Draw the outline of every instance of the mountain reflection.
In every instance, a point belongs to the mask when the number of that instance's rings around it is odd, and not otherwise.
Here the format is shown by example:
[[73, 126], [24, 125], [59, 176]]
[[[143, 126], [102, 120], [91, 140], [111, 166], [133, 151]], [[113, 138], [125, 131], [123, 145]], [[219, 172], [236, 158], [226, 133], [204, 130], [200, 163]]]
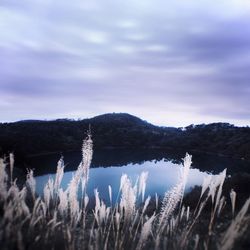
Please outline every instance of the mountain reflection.
[[[162, 149], [106, 149], [104, 150], [96, 150], [94, 153], [91, 168], [105, 167], [120, 167], [132, 164], [143, 164], [146, 162], [156, 162], [161, 161], [170, 162], [176, 164], [182, 164], [182, 159], [185, 155], [185, 151], [178, 151]], [[239, 172], [250, 172], [250, 168], [249, 167], [250, 163], [247, 161], [225, 157], [206, 154], [201, 154], [197, 152], [188, 152], [193, 155], [192, 162], [193, 160], [192, 167], [205, 171], [211, 172], [215, 174], [221, 172], [225, 168], [227, 168], [227, 173], [231, 174]], [[55, 173], [57, 162], [63, 154], [66, 166], [64, 171], [71, 171], [75, 170], [81, 161], [81, 151], [75, 152], [58, 153], [47, 155], [43, 155], [27, 159], [25, 163], [26, 167], [35, 169], [35, 175], [43, 175], [49, 173]]]

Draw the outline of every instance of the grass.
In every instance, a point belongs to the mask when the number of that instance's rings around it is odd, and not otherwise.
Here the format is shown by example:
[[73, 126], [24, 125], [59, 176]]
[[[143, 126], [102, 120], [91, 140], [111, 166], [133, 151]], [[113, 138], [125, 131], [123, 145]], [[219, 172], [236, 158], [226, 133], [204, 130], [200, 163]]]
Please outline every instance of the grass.
[[[65, 191], [61, 187], [61, 183], [64, 173], [64, 166], [63, 157], [59, 160], [55, 179], [49, 179], [44, 188], [44, 195], [40, 198], [36, 193], [36, 184], [33, 171], [28, 170], [26, 184], [21, 188], [17, 186], [16, 181], [11, 179], [14, 165], [14, 157], [12, 153], [8, 159], [0, 159], [0, 244], [2, 250], [16, 249], [20, 250], [29, 249], [63, 249], [67, 250], [80, 249], [133, 249], [137, 250], [144, 249], [233, 249], [236, 243], [249, 228], [250, 217], [248, 212], [250, 204], [250, 197], [236, 215], [236, 193], [232, 190], [230, 194], [232, 204], [226, 204], [225, 198], [222, 194], [223, 184], [226, 177], [226, 170], [217, 175], [210, 175], [204, 179], [200, 196], [195, 209], [191, 210], [183, 204], [184, 191], [192, 161], [192, 157], [186, 153], [178, 183], [170, 190], [166, 192], [161, 201], [158, 196], [152, 197], [145, 197], [146, 182], [148, 177], [148, 172], [142, 172], [134, 184], [126, 174], [122, 175], [120, 182], [120, 189], [117, 197], [112, 197], [112, 187], [108, 186], [110, 202], [106, 204], [100, 199], [98, 190], [94, 190], [95, 204], [93, 211], [89, 205], [89, 197], [86, 191], [89, 175], [89, 169], [93, 152], [93, 144], [90, 133], [84, 141], [82, 150], [83, 158]], [[227, 215], [225, 211], [228, 205], [232, 210], [231, 218], [225, 221], [221, 230], [220, 224]], [[209, 205], [211, 209], [209, 214], [205, 210]], [[6, 172], [9, 167], [10, 178]], [[81, 200], [77, 197], [81, 191]]]

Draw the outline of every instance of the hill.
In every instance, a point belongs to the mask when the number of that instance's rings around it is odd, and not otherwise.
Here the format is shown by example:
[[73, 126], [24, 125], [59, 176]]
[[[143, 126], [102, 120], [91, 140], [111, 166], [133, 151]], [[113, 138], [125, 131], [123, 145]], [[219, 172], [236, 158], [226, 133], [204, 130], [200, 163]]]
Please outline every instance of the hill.
[[92, 118], [75, 121], [76, 120], [61, 119], [50, 121], [32, 120], [9, 123], [0, 123], [0, 152], [2, 155], [14, 150], [17, 157], [26, 157], [30, 155], [54, 152], [61, 152], [73, 150], [79, 150], [86, 132], [90, 124], [94, 142], [95, 149], [108, 148], [163, 148], [188, 151], [188, 152], [197, 151], [226, 155], [237, 158], [241, 158], [250, 159], [250, 127], [236, 127], [227, 123], [219, 123], [195, 125], [190, 125], [184, 129], [178, 128], [156, 126], [129, 114], [121, 113], [113, 113], [97, 116]]

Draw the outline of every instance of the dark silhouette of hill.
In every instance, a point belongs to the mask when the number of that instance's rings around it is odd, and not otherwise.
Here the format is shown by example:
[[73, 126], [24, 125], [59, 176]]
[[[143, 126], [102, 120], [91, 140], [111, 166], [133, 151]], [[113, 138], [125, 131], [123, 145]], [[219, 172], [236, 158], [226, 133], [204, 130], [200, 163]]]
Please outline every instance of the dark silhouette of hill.
[[0, 123], [0, 151], [2, 155], [13, 151], [18, 158], [24, 158], [30, 155], [79, 150], [86, 132], [90, 124], [94, 142], [95, 149], [112, 148], [145, 148], [143, 149], [157, 148], [186, 151], [191, 152], [203, 152], [221, 155], [226, 155], [235, 158], [241, 158], [250, 159], [250, 127], [236, 127], [227, 123], [219, 123], [196, 125], [190, 125], [184, 129], [178, 128], [155, 126], [134, 116], [123, 113], [114, 113], [97, 116], [89, 119], [77, 120], [61, 119], [49, 121], [33, 120], [22, 121], [11, 123]]

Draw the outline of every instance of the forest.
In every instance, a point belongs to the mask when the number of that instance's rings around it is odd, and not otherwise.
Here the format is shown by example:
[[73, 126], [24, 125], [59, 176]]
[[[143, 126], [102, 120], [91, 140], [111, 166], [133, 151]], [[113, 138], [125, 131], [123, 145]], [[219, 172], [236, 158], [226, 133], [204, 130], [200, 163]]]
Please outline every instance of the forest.
[[0, 154], [2, 155], [14, 152], [17, 160], [33, 155], [40, 154], [45, 154], [55, 152], [62, 152], [78, 150], [81, 146], [82, 139], [86, 136], [84, 133], [90, 126], [93, 137], [95, 149], [116, 148], [144, 148], [148, 149], [157, 148], [186, 151], [187, 152], [200, 152], [204, 153], [228, 156], [234, 158], [245, 159], [250, 160], [250, 127], [237, 127], [228, 123], [219, 123], [192, 125], [183, 128], [165, 127], [155, 126], [134, 116], [123, 113], [112, 113], [94, 117], [94, 118], [78, 120], [61, 119], [49, 121], [31, 120], [0, 124]]

